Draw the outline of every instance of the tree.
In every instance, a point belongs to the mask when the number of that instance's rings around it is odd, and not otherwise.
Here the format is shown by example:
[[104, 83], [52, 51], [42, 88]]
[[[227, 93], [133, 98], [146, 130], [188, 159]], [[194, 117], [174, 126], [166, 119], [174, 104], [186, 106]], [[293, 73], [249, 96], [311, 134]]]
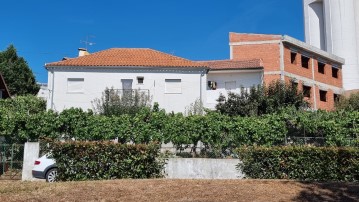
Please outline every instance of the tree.
[[293, 82], [285, 83], [281, 81], [277, 81], [270, 83], [268, 87], [265, 85], [253, 86], [248, 93], [245, 89], [241, 89], [242, 94], [229, 93], [227, 98], [221, 94], [215, 109], [223, 114], [226, 114], [232, 116], [254, 116], [266, 114], [273, 113], [277, 111], [282, 108], [289, 107], [295, 107], [296, 109], [309, 107], [309, 105], [304, 99], [303, 94], [297, 90], [297, 86]]
[[341, 96], [340, 96], [338, 100], [336, 100], [335, 106], [337, 110], [357, 111], [359, 111], [359, 92], [355, 92], [357, 93], [352, 93], [349, 97]]
[[36, 83], [35, 77], [32, 71], [23, 57], [18, 57], [16, 49], [12, 44], [6, 50], [0, 53], [0, 72], [3, 76], [8, 87], [11, 95], [23, 95], [30, 94], [34, 95], [37, 94], [40, 88]]

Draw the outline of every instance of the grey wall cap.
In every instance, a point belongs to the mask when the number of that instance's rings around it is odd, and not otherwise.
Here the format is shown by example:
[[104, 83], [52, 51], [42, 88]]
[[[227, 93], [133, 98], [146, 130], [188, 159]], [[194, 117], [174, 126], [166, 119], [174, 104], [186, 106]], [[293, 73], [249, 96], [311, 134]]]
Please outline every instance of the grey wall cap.
[[318, 48], [301, 41], [289, 36], [285, 35], [283, 37], [282, 35], [282, 40], [284, 43], [288, 43], [292, 45], [296, 46], [303, 49], [307, 52], [308, 52], [312, 53], [329, 60], [343, 65], [344, 63], [345, 65], [345, 59], [335, 55], [322, 50]]

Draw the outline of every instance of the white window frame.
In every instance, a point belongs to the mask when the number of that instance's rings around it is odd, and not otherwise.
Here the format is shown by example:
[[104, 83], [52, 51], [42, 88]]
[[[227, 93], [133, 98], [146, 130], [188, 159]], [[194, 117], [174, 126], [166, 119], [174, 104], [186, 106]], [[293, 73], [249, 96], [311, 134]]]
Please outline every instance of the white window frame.
[[182, 79], [165, 79], [165, 94], [182, 94]]
[[[67, 93], [70, 94], [83, 94], [84, 92], [84, 80], [85, 82], [84, 78], [67, 78]], [[70, 82], [78, 82], [77, 86], [82, 84], [83, 85], [79, 88], [75, 90], [71, 90]], [[81, 82], [83, 83], [80, 83]]]

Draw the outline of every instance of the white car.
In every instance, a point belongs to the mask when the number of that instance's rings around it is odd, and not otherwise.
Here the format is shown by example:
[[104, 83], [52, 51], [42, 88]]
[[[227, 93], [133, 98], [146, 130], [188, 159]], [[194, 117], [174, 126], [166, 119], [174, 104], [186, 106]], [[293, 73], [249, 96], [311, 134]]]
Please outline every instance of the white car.
[[54, 161], [55, 160], [47, 157], [49, 156], [45, 155], [40, 158], [36, 160], [34, 164], [34, 168], [32, 170], [32, 175], [34, 178], [45, 179], [46, 179], [47, 182], [55, 182], [57, 174], [57, 169], [56, 162]]

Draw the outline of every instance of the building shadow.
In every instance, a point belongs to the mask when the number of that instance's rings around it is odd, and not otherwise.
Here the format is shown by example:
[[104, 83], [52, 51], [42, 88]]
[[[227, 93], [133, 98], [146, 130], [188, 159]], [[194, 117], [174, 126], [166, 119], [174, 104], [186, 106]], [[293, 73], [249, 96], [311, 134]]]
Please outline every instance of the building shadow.
[[300, 192], [299, 195], [294, 198], [293, 197], [293, 201], [298, 201], [309, 202], [316, 201], [326, 201], [330, 202], [332, 201], [359, 202], [359, 183], [346, 183], [334, 182], [324, 183], [302, 182], [303, 191]]

